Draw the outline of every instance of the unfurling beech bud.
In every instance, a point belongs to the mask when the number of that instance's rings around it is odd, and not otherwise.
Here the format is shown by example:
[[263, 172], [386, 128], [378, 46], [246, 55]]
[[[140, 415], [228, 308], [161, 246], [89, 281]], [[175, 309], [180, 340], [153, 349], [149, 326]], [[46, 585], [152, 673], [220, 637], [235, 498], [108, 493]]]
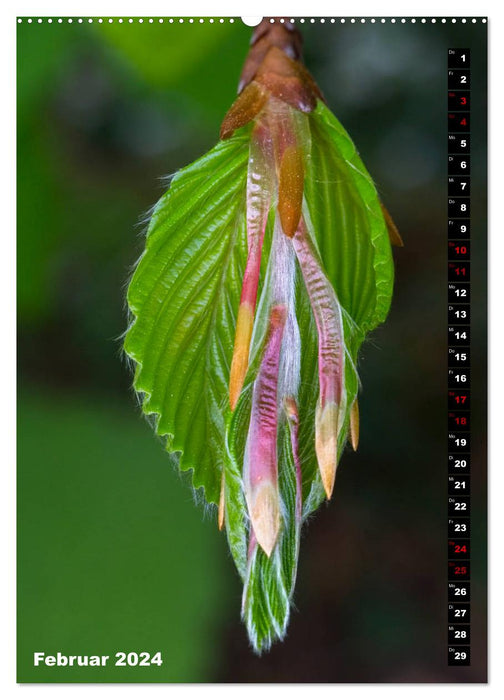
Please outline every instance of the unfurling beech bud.
[[259, 121], [251, 133], [250, 153], [247, 176], [246, 205], [247, 242], [248, 252], [236, 325], [234, 347], [229, 380], [229, 399], [231, 410], [235, 409], [248, 368], [249, 355], [257, 298], [264, 235], [271, 203], [274, 178], [273, 145], [270, 131], [266, 122]]
[[390, 241], [394, 245], [400, 247], [405, 246], [399, 232], [390, 214], [384, 205], [380, 202], [382, 212], [386, 223]]
[[357, 451], [358, 447], [359, 439], [359, 428], [360, 422], [358, 401], [359, 400], [355, 399], [351, 407], [350, 418], [350, 437], [352, 446], [354, 451]]
[[253, 388], [251, 415], [245, 454], [243, 479], [246, 500], [253, 530], [258, 543], [269, 558], [276, 542], [280, 526], [280, 500], [278, 488], [277, 443], [278, 415], [278, 374], [282, 341], [287, 315], [286, 306], [278, 305], [271, 309], [267, 339], [263, 356]]
[[289, 238], [293, 237], [297, 229], [301, 216], [303, 195], [304, 179], [304, 174], [303, 159], [301, 147], [294, 145], [290, 145], [285, 150], [283, 154], [280, 166], [278, 194], [278, 210], [283, 231]]
[[221, 127], [220, 134], [220, 139], [226, 139], [230, 137], [236, 129], [240, 128], [248, 123], [257, 116], [264, 106], [269, 97], [269, 93], [263, 86], [256, 82], [251, 82], [235, 101], [223, 120]]
[[231, 409], [234, 410], [241, 392], [244, 380], [248, 367], [249, 350], [253, 327], [254, 317], [254, 309], [248, 301], [242, 301], [239, 307], [236, 325], [234, 349], [231, 366], [229, 385], [229, 400]]
[[338, 406], [333, 402], [329, 402], [322, 408], [319, 404], [317, 407], [315, 421], [315, 442], [317, 458], [322, 481], [327, 498], [330, 499], [333, 491], [337, 464], [338, 411]]
[[221, 480], [221, 484], [219, 501], [218, 508], [218, 529], [221, 530], [224, 528], [225, 522], [225, 475], [223, 470]]

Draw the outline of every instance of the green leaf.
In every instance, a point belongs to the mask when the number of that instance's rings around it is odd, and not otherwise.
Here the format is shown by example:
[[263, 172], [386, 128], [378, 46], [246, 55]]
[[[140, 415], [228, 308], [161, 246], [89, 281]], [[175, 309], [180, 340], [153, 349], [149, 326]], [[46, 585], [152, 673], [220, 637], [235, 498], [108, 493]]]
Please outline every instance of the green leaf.
[[393, 284], [393, 264], [388, 233], [375, 186], [356, 150], [354, 143], [332, 112], [320, 101], [315, 111], [309, 115], [312, 149], [305, 186], [306, 200], [323, 263], [341, 304], [360, 330], [360, 338], [385, 320], [390, 306]]
[[143, 397], [143, 412], [155, 415], [156, 432], [167, 438], [166, 449], [180, 452], [180, 470], [193, 469], [194, 488], [203, 487], [207, 501], [218, 503], [223, 458], [228, 376], [233, 344], [235, 322], [246, 255], [244, 204], [248, 151], [248, 131], [243, 129], [241, 134], [219, 144], [202, 158], [175, 175], [168, 191], [155, 208], [147, 233], [146, 249], [137, 267], [128, 289], [128, 304], [134, 318], [125, 338], [125, 351], [137, 364], [134, 387]]

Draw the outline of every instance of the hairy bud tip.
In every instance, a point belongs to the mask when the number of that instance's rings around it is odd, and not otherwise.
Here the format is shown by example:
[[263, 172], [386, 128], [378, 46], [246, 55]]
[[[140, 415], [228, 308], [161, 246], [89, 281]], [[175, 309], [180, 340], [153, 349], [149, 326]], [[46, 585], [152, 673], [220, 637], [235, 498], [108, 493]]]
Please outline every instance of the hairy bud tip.
[[258, 485], [254, 489], [250, 500], [249, 509], [253, 530], [258, 543], [269, 558], [275, 546], [278, 537], [280, 526], [280, 517], [279, 498], [278, 491], [272, 482], [266, 482]]
[[337, 464], [337, 446], [338, 424], [338, 408], [337, 404], [333, 402], [328, 402], [323, 409], [317, 407], [316, 415], [315, 434], [315, 443], [317, 459], [324, 488], [328, 499], [330, 499], [333, 491]]

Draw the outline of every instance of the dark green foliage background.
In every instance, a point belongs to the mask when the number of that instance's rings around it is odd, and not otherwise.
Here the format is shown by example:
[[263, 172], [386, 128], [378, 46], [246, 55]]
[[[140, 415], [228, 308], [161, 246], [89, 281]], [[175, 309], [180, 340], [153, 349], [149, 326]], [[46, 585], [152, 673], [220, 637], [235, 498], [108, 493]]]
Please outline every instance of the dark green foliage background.
[[[286, 641], [261, 658], [253, 657], [239, 619], [240, 584], [214, 518], [194, 504], [193, 496], [145, 422], [130, 389], [131, 375], [119, 352], [125, 327], [124, 292], [131, 266], [143, 248], [139, 218], [166, 189], [158, 179], [192, 161], [216, 143], [221, 118], [232, 101], [251, 32], [237, 19], [234, 24], [70, 24], [18, 24], [18, 463], [19, 486], [18, 655], [20, 682], [111, 682], [222, 681], [445, 682], [484, 680], [486, 672], [485, 580], [486, 456], [486, 198], [485, 25], [350, 25], [305, 26], [305, 57], [332, 109], [353, 138], [407, 244], [396, 253], [396, 291], [389, 319], [361, 351], [362, 439], [358, 453], [343, 455], [333, 500], [311, 522], [302, 539], [296, 606]], [[446, 665], [446, 390], [446, 51], [449, 46], [472, 47], [473, 355], [473, 666], [451, 671]], [[118, 651], [162, 651], [165, 663], [160, 668], [104, 669], [33, 668], [33, 651], [110, 655]]]

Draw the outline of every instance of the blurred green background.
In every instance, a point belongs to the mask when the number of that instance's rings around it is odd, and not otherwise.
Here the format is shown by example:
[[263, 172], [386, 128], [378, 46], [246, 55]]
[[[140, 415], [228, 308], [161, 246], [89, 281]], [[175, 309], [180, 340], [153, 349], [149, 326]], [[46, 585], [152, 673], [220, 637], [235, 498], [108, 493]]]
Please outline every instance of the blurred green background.
[[[18, 24], [18, 625], [18, 679], [23, 682], [429, 682], [484, 681], [486, 666], [486, 25], [334, 23], [305, 25], [305, 60], [336, 115], [350, 132], [405, 240], [405, 249], [396, 250], [397, 288], [389, 320], [365, 345], [361, 355], [362, 438], [358, 453], [343, 456], [333, 500], [312, 519], [303, 536], [295, 606], [287, 639], [261, 658], [253, 656], [239, 619], [240, 583], [212, 513], [199, 504], [142, 417], [131, 387], [131, 374], [121, 354], [121, 336], [126, 326], [124, 292], [132, 266], [140, 254], [146, 213], [165, 189], [160, 178], [183, 167], [215, 144], [221, 119], [234, 98], [251, 31], [238, 20], [212, 23], [118, 22]], [[446, 48], [459, 46], [472, 48], [472, 257], [473, 545], [472, 666], [463, 670], [446, 666], [446, 109]], [[147, 668], [33, 668], [33, 652], [113, 655], [119, 651], [162, 651], [164, 664]]]

